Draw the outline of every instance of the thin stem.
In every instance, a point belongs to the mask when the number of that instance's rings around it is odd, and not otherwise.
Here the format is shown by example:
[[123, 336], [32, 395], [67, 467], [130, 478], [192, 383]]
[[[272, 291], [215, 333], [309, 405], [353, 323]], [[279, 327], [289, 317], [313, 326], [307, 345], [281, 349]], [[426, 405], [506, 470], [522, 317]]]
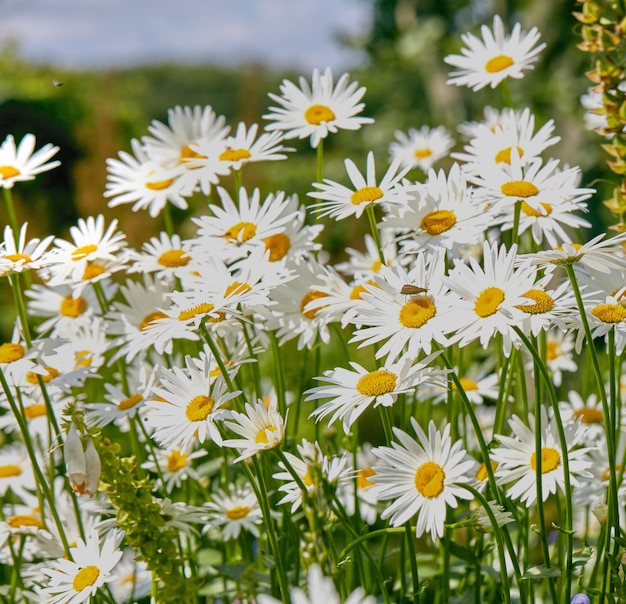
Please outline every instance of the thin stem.
[[320, 138], [316, 151], [316, 183], [322, 183], [323, 173], [324, 146], [324, 140]]
[[169, 237], [172, 237], [174, 233], [173, 218], [172, 219], [171, 206], [167, 202], [163, 208], [162, 213], [165, 230]]
[[380, 260], [383, 266], [386, 262], [378, 229], [376, 222], [375, 211], [375, 204], [369, 203], [366, 209], [366, 213], [369, 221], [370, 229], [378, 250]]
[[420, 600], [420, 596], [419, 579], [416, 553], [414, 539], [414, 533], [408, 521], [405, 525], [405, 535], [409, 553], [409, 557], [413, 587], [413, 604], [419, 604]]
[[11, 189], [3, 187], [3, 191], [6, 207], [8, 218], [8, 222], [13, 231], [15, 239], [19, 237], [19, 232], [20, 232], [16, 214]]

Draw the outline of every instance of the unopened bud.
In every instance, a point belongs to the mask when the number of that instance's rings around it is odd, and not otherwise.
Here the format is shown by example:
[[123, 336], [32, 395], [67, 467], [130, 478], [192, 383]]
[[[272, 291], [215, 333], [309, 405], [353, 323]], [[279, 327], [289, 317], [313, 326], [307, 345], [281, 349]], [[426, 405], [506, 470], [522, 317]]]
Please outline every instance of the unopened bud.
[[85, 493], [92, 497], [96, 494], [101, 472], [101, 464], [99, 456], [95, 448], [92, 438], [88, 438], [87, 445], [84, 453], [86, 469], [86, 482], [84, 488]]
[[64, 445], [64, 459], [69, 480], [73, 491], [80, 494], [84, 493], [85, 484], [87, 480], [87, 474], [85, 454], [84, 454], [82, 442], [77, 432], [75, 425], [71, 423], [68, 429]]
[[602, 525], [606, 524], [608, 517], [608, 507], [605, 503], [601, 502], [595, 505], [592, 509], [592, 512], [599, 522]]

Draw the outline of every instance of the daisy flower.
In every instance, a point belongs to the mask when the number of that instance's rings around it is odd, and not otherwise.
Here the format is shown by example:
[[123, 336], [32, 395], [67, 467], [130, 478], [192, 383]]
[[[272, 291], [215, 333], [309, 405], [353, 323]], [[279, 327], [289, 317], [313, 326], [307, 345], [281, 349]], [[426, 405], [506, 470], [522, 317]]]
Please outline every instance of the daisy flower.
[[[377, 245], [373, 237], [369, 234], [365, 234], [363, 242], [364, 249], [360, 250], [348, 247], [345, 250], [349, 258], [348, 261], [339, 263], [335, 265], [336, 270], [345, 275], [351, 276], [358, 281], [364, 281], [371, 280], [380, 270], [383, 264], [381, 260]], [[382, 229], [380, 233], [381, 243], [386, 266], [392, 266], [396, 261], [400, 262], [396, 241], [395, 234], [391, 229]]]
[[419, 130], [412, 128], [406, 133], [399, 131], [395, 132], [395, 141], [390, 144], [389, 153], [392, 161], [400, 160], [402, 167], [408, 167], [409, 169], [418, 168], [426, 172], [439, 160], [445, 157], [454, 145], [454, 141], [447, 130], [442, 126], [431, 128], [423, 125]]
[[[570, 390], [567, 395], [568, 401], [559, 401], [559, 410], [562, 418], [566, 421], [574, 421], [579, 420], [586, 428], [584, 438], [585, 443], [591, 445], [604, 437], [604, 416], [601, 401], [596, 394], [592, 393], [585, 400], [576, 390]], [[623, 424], [623, 419], [619, 422]]]
[[283, 442], [285, 435], [285, 422], [277, 409], [277, 402], [274, 397], [267, 405], [262, 399], [253, 405], [246, 403], [244, 413], [232, 411], [223, 425], [243, 438], [227, 439], [223, 441], [222, 446], [240, 449], [240, 456], [234, 460], [234, 464], [248, 458], [260, 451], [272, 449]]
[[[500, 444], [491, 453], [491, 459], [497, 463], [496, 478], [500, 484], [512, 484], [507, 491], [507, 495], [527, 506], [533, 505], [537, 498], [536, 471], [535, 416], [529, 413], [527, 426], [514, 414], [508, 423], [512, 431], [512, 436], [495, 435]], [[541, 418], [541, 443], [542, 500], [564, 488], [563, 452], [560, 445], [554, 416], [549, 418], [546, 410], [542, 407]], [[588, 471], [592, 464], [588, 457], [589, 448], [577, 446], [583, 442], [585, 429], [581, 423], [571, 421], [564, 424], [563, 428], [567, 445], [567, 454], [569, 463], [570, 481], [574, 488], [580, 486], [579, 478], [591, 476]]]
[[[621, 355], [626, 345], [626, 310], [623, 305], [622, 300], [612, 296], [607, 296], [605, 300], [588, 308], [587, 314], [593, 338], [602, 337], [608, 345], [609, 341], [608, 334], [613, 332], [615, 339], [615, 354]], [[583, 330], [580, 330], [581, 335]]]
[[153, 579], [152, 574], [147, 568], [147, 564], [145, 561], [137, 560], [138, 554], [129, 547], [123, 550], [123, 555], [115, 569], [115, 579], [108, 583], [108, 587], [111, 591], [114, 601], [118, 604], [131, 604], [150, 595], [152, 588], [152, 583]]
[[437, 430], [433, 421], [429, 421], [428, 436], [413, 417], [411, 423], [418, 440], [398, 428], [393, 428], [394, 435], [400, 442], [393, 442], [391, 447], [376, 447], [372, 451], [379, 461], [373, 468], [374, 474], [370, 479], [374, 484], [372, 491], [379, 501], [394, 500], [381, 514], [382, 519], [390, 518], [393, 527], [403, 525], [417, 514], [416, 538], [428, 532], [433, 540], [443, 536], [447, 507], [457, 508], [459, 499], [471, 499], [472, 495], [455, 483], [471, 481], [468, 475], [475, 463], [462, 448], [462, 441], [452, 442], [450, 436], [450, 424], [446, 425], [442, 433]]
[[492, 131], [502, 126], [507, 116], [519, 116], [522, 112], [506, 107], [501, 110], [486, 105], [483, 110], [483, 119], [480, 121], [468, 121], [460, 123], [457, 128], [462, 135], [469, 140], [479, 136], [483, 129], [485, 127]]
[[256, 537], [260, 534], [258, 527], [264, 523], [261, 509], [255, 494], [249, 484], [242, 488], [233, 488], [227, 493], [221, 489], [216, 490], [211, 496], [211, 500], [204, 505], [209, 511], [207, 519], [209, 528], [217, 528], [220, 532], [222, 540], [227, 541], [238, 538], [242, 530], [247, 531]]
[[[470, 367], [467, 372], [458, 377], [462, 387], [469, 401], [475, 405], [482, 405], [486, 399], [497, 400], [499, 393], [499, 378], [497, 373], [489, 373], [483, 368], [476, 368]], [[439, 403], [447, 400], [450, 387], [453, 391], [457, 391], [456, 383], [451, 383], [450, 386], [446, 383], [443, 388], [437, 385], [426, 384], [420, 394], [425, 398], [432, 397], [433, 403]], [[455, 369], [458, 375], [458, 368]]]
[[59, 148], [49, 143], [34, 153], [36, 141], [35, 136], [29, 133], [24, 136], [16, 149], [14, 137], [9, 134], [0, 146], [0, 188], [10, 189], [17, 182], [33, 180], [35, 176], [43, 172], [48, 171], [60, 165], [59, 160], [49, 161], [57, 152]]
[[27, 223], [24, 223], [21, 227], [18, 240], [15, 239], [15, 234], [10, 226], [6, 226], [4, 230], [4, 239], [0, 258], [5, 261], [0, 264], [0, 274], [5, 275], [9, 273], [20, 272], [27, 270], [39, 270], [46, 267], [50, 260], [50, 255], [47, 250], [54, 237], [50, 236], [46, 237], [42, 240], [35, 238], [26, 243], [26, 235]]
[[405, 204], [407, 200], [407, 195], [404, 187], [398, 186], [409, 168], [401, 168], [400, 160], [394, 160], [379, 183], [376, 178], [374, 154], [370, 151], [367, 156], [367, 165], [365, 178], [360, 172], [354, 163], [349, 159], [345, 159], [345, 167], [353, 187], [347, 187], [331, 180], [325, 178], [323, 183], [312, 183], [320, 191], [308, 192], [309, 196], [323, 201], [312, 205], [313, 211], [322, 216], [329, 216], [338, 220], [351, 216], [360, 217], [367, 207], [373, 204], [380, 204], [384, 206], [398, 204]]
[[22, 499], [27, 499], [31, 491], [35, 493], [36, 485], [34, 471], [25, 446], [18, 442], [0, 447], [0, 497], [5, 498], [9, 489], [18, 497]]
[[49, 578], [47, 586], [38, 590], [40, 594], [48, 604], [63, 604], [69, 602], [76, 604], [89, 601], [96, 592], [107, 583], [115, 579], [113, 570], [121, 558], [123, 553], [119, 547], [125, 532], [113, 528], [108, 533], [101, 547], [97, 532], [93, 529], [84, 540], [76, 538], [76, 545], [70, 549], [73, 560], [61, 558], [48, 563], [49, 567], [42, 568], [41, 572]]
[[322, 75], [317, 68], [313, 70], [311, 85], [304, 77], [299, 77], [299, 87], [285, 79], [280, 86], [281, 97], [270, 92], [269, 97], [280, 106], [269, 108], [271, 112], [262, 116], [272, 122], [265, 127], [267, 131], [282, 130], [286, 139], [310, 137], [310, 144], [314, 149], [330, 133], [336, 133], [339, 129], [358, 130], [363, 124], [373, 123], [372, 118], [358, 117], [365, 105], [360, 102], [366, 90], [364, 86], [359, 88], [357, 82], [349, 82], [349, 75], [345, 72], [334, 85], [332, 70], [328, 66]]
[[164, 489], [167, 493], [171, 493], [175, 488], [180, 488], [183, 482], [189, 479], [197, 481], [201, 481], [201, 476], [193, 466], [193, 461], [206, 455], [208, 451], [201, 449], [191, 452], [183, 452], [177, 448], [161, 449], [157, 447], [152, 447], [147, 460], [140, 466], [144, 469], [149, 471], [158, 476], [155, 482], [155, 488]]
[[[578, 367], [573, 358], [573, 353], [575, 346], [574, 339], [572, 335], [559, 330], [549, 330], [546, 335], [546, 365], [551, 374], [555, 386], [559, 387], [563, 380], [563, 372], [575, 372]], [[532, 368], [532, 360], [528, 366]]]
[[201, 444], [209, 439], [221, 445], [222, 439], [215, 421], [225, 418], [225, 406], [227, 402], [238, 396], [240, 392], [226, 392], [226, 385], [222, 379], [214, 380], [210, 377], [211, 359], [206, 356], [201, 367], [188, 355], [185, 359], [185, 369], [177, 367], [170, 369], [163, 368], [161, 372], [160, 386], [153, 388], [154, 398], [145, 402], [145, 421], [147, 426], [154, 429], [153, 437], [163, 448], [175, 447], [185, 452], [190, 451], [197, 443]]
[[466, 32], [461, 37], [467, 48], [461, 48], [461, 55], [449, 55], [443, 60], [458, 70], [451, 72], [447, 83], [459, 86], [467, 86], [476, 91], [488, 86], [494, 88], [508, 77], [518, 79], [523, 78], [523, 70], [532, 69], [539, 53], [546, 47], [544, 43], [537, 45], [540, 35], [535, 26], [528, 33], [522, 32], [519, 22], [515, 24], [510, 35], [505, 34], [502, 19], [496, 15], [493, 21], [493, 32], [485, 24], [481, 28], [482, 39]]
[[369, 371], [355, 362], [350, 362], [352, 370], [341, 368], [326, 371], [323, 376], [314, 378], [328, 384], [305, 391], [307, 401], [328, 398], [333, 399], [318, 407], [310, 414], [318, 421], [331, 414], [329, 425], [338, 419], [342, 420], [344, 432], [349, 435], [352, 425], [367, 408], [380, 406], [392, 406], [399, 395], [414, 392], [420, 384], [427, 383], [445, 387], [445, 373], [426, 367], [439, 353], [435, 353], [414, 366], [412, 356], [405, 356], [394, 362], [387, 361], [384, 366], [374, 371]]

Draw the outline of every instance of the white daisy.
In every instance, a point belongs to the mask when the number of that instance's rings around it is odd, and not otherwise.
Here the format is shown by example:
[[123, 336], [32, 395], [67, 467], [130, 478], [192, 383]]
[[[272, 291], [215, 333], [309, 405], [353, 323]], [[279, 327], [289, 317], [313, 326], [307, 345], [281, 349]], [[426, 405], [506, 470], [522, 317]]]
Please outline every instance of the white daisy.
[[58, 160], [48, 162], [57, 152], [59, 148], [49, 143], [34, 153], [36, 140], [34, 135], [29, 133], [24, 136], [16, 149], [14, 137], [9, 134], [0, 146], [0, 188], [12, 188], [15, 183], [34, 179], [36, 175], [54, 168], [61, 164]]
[[[347, 247], [345, 251], [349, 257], [349, 261], [337, 263], [334, 268], [341, 273], [352, 277], [358, 281], [364, 281], [371, 280], [380, 270], [383, 264], [380, 258], [380, 254], [374, 238], [369, 234], [365, 234], [363, 241], [363, 250]], [[395, 262], [399, 262], [403, 259], [398, 256], [398, 251], [396, 242], [395, 233], [390, 229], [383, 228], [380, 233], [381, 244], [386, 266], [392, 266]]]
[[18, 441], [0, 448], [0, 496], [4, 498], [6, 496], [9, 489], [18, 497], [22, 499], [27, 499], [30, 493], [36, 491], [36, 485], [35, 476], [32, 465], [25, 446]]
[[114, 601], [118, 604], [131, 604], [150, 595], [152, 588], [152, 583], [153, 579], [152, 574], [147, 568], [147, 563], [137, 559], [138, 554], [129, 548], [126, 548], [121, 559], [115, 569], [115, 579], [108, 583], [108, 587], [111, 591]]
[[180, 488], [183, 482], [189, 479], [193, 481], [201, 481], [201, 474], [193, 467], [194, 460], [203, 457], [207, 454], [207, 450], [201, 449], [191, 452], [184, 452], [177, 448], [162, 449], [157, 447], [151, 447], [150, 454], [147, 459], [141, 466], [144, 469], [149, 471], [158, 476], [155, 482], [155, 488], [164, 489], [167, 493], [171, 493], [175, 488]]
[[452, 442], [450, 436], [450, 424], [446, 425], [442, 433], [437, 430], [433, 421], [429, 422], [428, 435], [424, 432], [415, 419], [411, 417], [411, 424], [417, 436], [417, 440], [398, 428], [392, 429], [399, 442], [392, 442], [390, 447], [375, 447], [372, 452], [380, 461], [373, 467], [374, 473], [370, 479], [374, 484], [371, 491], [380, 501], [394, 500], [382, 513], [381, 518], [391, 518], [392, 527], [403, 525], [417, 514], [416, 529], [417, 538], [429, 531], [432, 540], [443, 536], [447, 507], [457, 508], [459, 499], [471, 499], [472, 495], [466, 490], [457, 486], [458, 482], [470, 482], [469, 474], [475, 463], [462, 448], [462, 441]]
[[26, 231], [28, 224], [24, 223], [21, 227], [18, 240], [16, 240], [15, 235], [12, 228], [7, 225], [4, 230], [4, 239], [0, 253], [0, 257], [4, 262], [0, 266], [0, 274], [4, 275], [15, 272], [21, 272], [27, 270], [39, 270], [45, 268], [48, 264], [50, 260], [50, 255], [47, 250], [54, 237], [48, 236], [41, 240], [37, 238], [32, 239], [26, 243]]
[[233, 488], [227, 493], [219, 488], [211, 494], [211, 499], [205, 505], [209, 512], [207, 517], [208, 527], [218, 529], [223, 540], [227, 541], [238, 538], [242, 530], [247, 531], [256, 537], [260, 535], [259, 526], [263, 524], [262, 510], [250, 485], [240, 488]]
[[426, 173], [439, 160], [447, 156], [450, 150], [454, 145], [454, 141], [447, 130], [442, 126], [431, 128], [423, 125], [419, 130], [412, 128], [406, 133], [399, 131], [395, 132], [395, 141], [390, 144], [389, 153], [392, 161], [398, 159], [403, 167], [419, 168]]

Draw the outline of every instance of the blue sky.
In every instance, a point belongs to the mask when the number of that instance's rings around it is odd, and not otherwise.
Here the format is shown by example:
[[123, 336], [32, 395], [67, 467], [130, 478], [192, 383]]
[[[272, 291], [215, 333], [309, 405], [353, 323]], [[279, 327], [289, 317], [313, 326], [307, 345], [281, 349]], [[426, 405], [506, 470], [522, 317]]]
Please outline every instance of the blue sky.
[[197, 62], [236, 63], [248, 60], [261, 60], [276, 66], [305, 68], [320, 67], [347, 68], [358, 63], [361, 56], [344, 48], [332, 38], [338, 32], [353, 34], [361, 32], [367, 27], [369, 16], [367, 0], [0, 0], [0, 41], [10, 36], [18, 41], [21, 57], [68, 68], [123, 66], [166, 60]]

